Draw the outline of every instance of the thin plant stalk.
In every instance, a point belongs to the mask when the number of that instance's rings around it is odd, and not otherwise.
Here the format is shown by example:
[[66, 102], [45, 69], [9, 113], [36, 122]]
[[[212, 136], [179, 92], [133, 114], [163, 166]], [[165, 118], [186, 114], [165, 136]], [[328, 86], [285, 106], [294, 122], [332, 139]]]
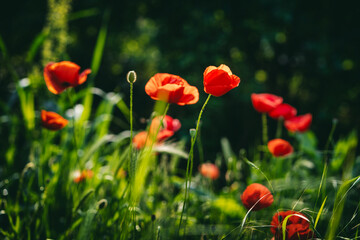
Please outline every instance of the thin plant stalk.
[[267, 122], [267, 118], [266, 113], [262, 113], [262, 125], [263, 133], [262, 137], [263, 141], [263, 145], [267, 145], [268, 139], [268, 135]]
[[[147, 162], [140, 161], [143, 166], [139, 166], [139, 169], [132, 171], [134, 172], [134, 176], [133, 176], [131, 181], [132, 185], [132, 190], [131, 188], [130, 196], [132, 207], [132, 211], [131, 215], [134, 227], [134, 230], [133, 239], [135, 239], [136, 229], [136, 205], [138, 201], [139, 195], [141, 192], [138, 188], [134, 189], [135, 185], [138, 186], [143, 186], [145, 182], [141, 181], [136, 181], [141, 179], [136, 179], [136, 175], [140, 178], [145, 179], [147, 175], [147, 171], [145, 169], [149, 163]], [[152, 151], [152, 149], [156, 141], [156, 137], [158, 134], [162, 125], [164, 119], [166, 115], [170, 105], [168, 102], [161, 118], [160, 123], [153, 137], [150, 133], [150, 128], [148, 134], [148, 135], [151, 140], [151, 143], [148, 149], [145, 152], [141, 153], [146, 155], [142, 157], [142, 160], [150, 159], [151, 157], [150, 155]]]
[[73, 90], [71, 89], [70, 88], [67, 92], [66, 90], [69, 101], [69, 102], [72, 106], [73, 112], [72, 117], [73, 133], [73, 137], [75, 152], [76, 157], [77, 161], [76, 161], [80, 166], [81, 170], [82, 168], [82, 163], [80, 163], [78, 153], [78, 142], [76, 136], [77, 135], [76, 128], [75, 110], [75, 106], [72, 105], [74, 105], [73, 96], [72, 92], [69, 92]]
[[[130, 144], [129, 159], [130, 164], [133, 164], [133, 82], [129, 82], [130, 84]], [[133, 207], [132, 216], [134, 230], [133, 239], [135, 239], [136, 229], [136, 213], [134, 208]], [[131, 176], [132, 179], [130, 180], [134, 180], [134, 176]], [[135, 171], [134, 172], [135, 174]]]
[[[178, 231], [178, 235], [180, 234], [180, 230], [183, 217], [188, 199], [189, 186], [191, 182], [191, 179], [193, 167], [193, 156], [194, 146], [196, 141], [197, 135], [199, 128], [201, 117], [206, 106], [211, 96], [211, 94], [209, 94], [204, 104], [203, 105], [198, 117], [195, 133], [191, 138], [191, 146], [187, 163], [186, 175], [185, 186], [185, 193], [182, 211], [180, 219]], [[189, 171], [190, 168], [190, 173]]]
[[282, 117], [281, 116], [278, 120], [277, 124], [276, 137], [277, 138], [281, 138], [282, 134], [282, 129], [283, 121], [284, 121]]

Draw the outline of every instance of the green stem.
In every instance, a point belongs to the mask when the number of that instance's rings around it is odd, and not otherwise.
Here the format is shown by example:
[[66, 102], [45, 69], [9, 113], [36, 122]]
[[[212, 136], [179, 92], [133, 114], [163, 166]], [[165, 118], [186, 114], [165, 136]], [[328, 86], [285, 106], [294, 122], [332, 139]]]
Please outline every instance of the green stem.
[[[191, 182], [191, 179], [193, 167], [193, 156], [194, 146], [196, 141], [197, 135], [199, 128], [201, 117], [206, 106], [209, 100], [212, 95], [210, 94], [209, 94], [204, 104], [203, 105], [198, 117], [196, 128], [194, 136], [191, 137], [191, 146], [187, 163], [186, 175], [185, 186], [185, 193], [182, 211], [180, 219], [178, 231], [178, 235], [180, 234], [180, 230], [183, 217], [188, 199], [189, 186]], [[189, 173], [189, 169], [190, 167], [190, 171]]]
[[[134, 83], [130, 82], [130, 146], [129, 157], [129, 161], [130, 165], [133, 164], [134, 164], [133, 161], [133, 84]], [[135, 239], [136, 231], [136, 215], [134, 207], [136, 206], [133, 206], [132, 210], [132, 218], [134, 230], [133, 239]], [[131, 177], [130, 181], [132, 181], [135, 179], [134, 176], [131, 175]], [[135, 174], [135, 171], [132, 172]]]
[[283, 119], [281, 116], [278, 120], [277, 124], [276, 137], [277, 138], [281, 138], [282, 134], [282, 131]]
[[265, 145], [266, 146], [268, 142], [268, 135], [267, 122], [267, 118], [266, 113], [262, 113], [262, 122], [263, 134], [262, 139], [263, 137], [263, 145]]
[[80, 167], [81, 170], [82, 168], [82, 162], [81, 164], [78, 155], [78, 142], [76, 136], [76, 128], [75, 109], [74, 103], [72, 95], [74, 95], [69, 91], [72, 91], [72, 89], [68, 89], [70, 90], [66, 91], [68, 95], [69, 101], [72, 106], [73, 110], [72, 120], [73, 128], [73, 136], [75, 152], [76, 157], [77, 161], [77, 163]]
[[[130, 82], [130, 143], [129, 160], [129, 164], [132, 164], [133, 159], [133, 83]], [[133, 176], [130, 177], [133, 179]]]

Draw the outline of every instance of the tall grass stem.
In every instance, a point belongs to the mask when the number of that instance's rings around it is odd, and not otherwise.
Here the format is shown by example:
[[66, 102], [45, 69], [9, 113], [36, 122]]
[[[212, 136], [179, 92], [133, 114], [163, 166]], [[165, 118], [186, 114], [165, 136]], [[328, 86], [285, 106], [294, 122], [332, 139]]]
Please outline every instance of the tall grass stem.
[[[185, 186], [185, 194], [184, 199], [181, 216], [180, 219], [178, 231], [178, 235], [180, 234], [180, 230], [183, 217], [188, 199], [189, 186], [187, 186], [191, 184], [191, 179], [193, 167], [193, 154], [194, 146], [196, 141], [197, 135], [199, 128], [201, 117], [206, 106], [212, 95], [210, 94], [209, 94], [204, 104], [203, 105], [198, 117], [196, 128], [194, 136], [191, 136], [191, 146], [187, 163], [186, 175]], [[190, 173], [189, 171], [190, 168]]]

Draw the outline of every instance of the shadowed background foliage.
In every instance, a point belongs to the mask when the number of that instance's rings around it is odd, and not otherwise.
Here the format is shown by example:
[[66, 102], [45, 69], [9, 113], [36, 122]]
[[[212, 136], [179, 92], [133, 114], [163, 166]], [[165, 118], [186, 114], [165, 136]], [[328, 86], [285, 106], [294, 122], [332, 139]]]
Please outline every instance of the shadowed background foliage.
[[[312, 113], [314, 118], [312, 128], [319, 140], [319, 148], [324, 145], [330, 131], [332, 118], [339, 119], [338, 132], [346, 133], [360, 124], [359, 47], [360, 37], [358, 24], [360, 16], [359, 3], [355, 1], [338, 2], [332, 1], [228, 1], [224, 2], [210, 1], [166, 1], [160, 0], [108, 1], [90, 0], [69, 2], [71, 6], [68, 22], [62, 37], [65, 47], [59, 55], [59, 60], [70, 59], [84, 68], [90, 67], [99, 31], [106, 31], [106, 38], [99, 70], [94, 80], [94, 86], [107, 91], [120, 91], [128, 103], [128, 84], [124, 78], [129, 70], [136, 70], [139, 79], [134, 86], [135, 129], [145, 127], [141, 120], [150, 116], [154, 102], [144, 93], [144, 87], [149, 78], [158, 71], [179, 75], [200, 89], [200, 100], [197, 105], [183, 107], [171, 106], [169, 114], [180, 119], [183, 125], [179, 135], [189, 140], [188, 129], [194, 127], [197, 115], [206, 96], [202, 89], [202, 73], [208, 65], [226, 64], [242, 79], [239, 87], [220, 98], [213, 98], [207, 108], [202, 122], [202, 136], [206, 160], [213, 160], [220, 147], [220, 137], [227, 136], [235, 149], [246, 148], [258, 140], [261, 133], [260, 115], [251, 108], [250, 93], [267, 92], [283, 96], [285, 102], [297, 107], [299, 114]], [[47, 26], [48, 2], [36, 0], [22, 2], [8, 1], [0, 8], [0, 33], [7, 50], [7, 61], [13, 65], [20, 78], [28, 77], [32, 65], [27, 60], [30, 47]], [[4, 67], [5, 57], [0, 54], [1, 103], [17, 104], [13, 98], [14, 84], [9, 71]], [[44, 54], [39, 50], [34, 53], [32, 62], [36, 62], [41, 73], [44, 63]], [[275, 122], [270, 121], [270, 138], [275, 134]], [[124, 128], [114, 122], [112, 128], [115, 133]], [[41, 95], [44, 88], [38, 88]]]

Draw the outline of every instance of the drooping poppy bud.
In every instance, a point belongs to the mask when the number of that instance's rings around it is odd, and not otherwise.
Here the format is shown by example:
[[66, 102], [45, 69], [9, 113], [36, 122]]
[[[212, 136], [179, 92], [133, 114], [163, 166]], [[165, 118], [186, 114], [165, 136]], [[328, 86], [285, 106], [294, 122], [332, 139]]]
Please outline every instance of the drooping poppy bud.
[[275, 108], [275, 109], [268, 113], [271, 118], [277, 119], [282, 118], [286, 120], [296, 116], [297, 112], [297, 110], [289, 104], [284, 103], [279, 105]]
[[54, 112], [53, 112], [42, 110], [41, 113], [42, 126], [47, 129], [55, 131], [59, 130], [63, 128], [68, 124], [68, 120], [65, 119], [60, 115]]
[[314, 238], [314, 232], [310, 228], [309, 220], [306, 216], [299, 212], [290, 210], [288, 211], [282, 211], [278, 212], [273, 216], [271, 224], [271, 231], [273, 234], [275, 239], [283, 239], [283, 232], [282, 227], [284, 219], [288, 217], [286, 224], [286, 229], [285, 233], [286, 233], [285, 239], [290, 240], [305, 240]]
[[71, 87], [75, 87], [85, 82], [87, 78], [87, 75], [91, 73], [91, 69], [86, 69], [79, 75], [80, 66], [72, 62], [68, 61], [64, 61], [56, 63], [51, 62], [46, 65], [44, 69], [44, 76], [45, 82], [49, 91], [55, 94], [59, 94], [67, 88]]
[[251, 209], [251, 207], [253, 211], [257, 211], [270, 206], [273, 202], [273, 196], [268, 188], [261, 184], [255, 183], [253, 183], [248, 186], [245, 190], [241, 196], [241, 198], [242, 202], [247, 209]]
[[310, 127], [312, 120], [312, 116], [309, 112], [308, 114], [298, 116], [288, 119], [284, 122], [284, 125], [287, 130], [291, 132], [303, 132], [307, 131]]
[[287, 156], [293, 153], [293, 148], [289, 142], [285, 140], [281, 139], [273, 139], [268, 142], [268, 148], [271, 154], [276, 157], [282, 157]]
[[207, 93], [217, 97], [221, 96], [225, 94], [232, 89], [238, 86], [240, 82], [240, 78], [232, 73], [229, 67], [223, 64], [222, 63], [219, 67], [211, 66], [207, 67], [204, 72], [203, 74], [204, 80], [204, 91]]
[[188, 82], [179, 76], [166, 73], [157, 73], [149, 80], [145, 87], [146, 92], [152, 99], [164, 101], [170, 103], [174, 103], [178, 105], [185, 105], [194, 104], [198, 102], [199, 98], [199, 93], [197, 88], [188, 84]]
[[269, 112], [273, 110], [277, 107], [283, 102], [283, 98], [275, 95], [266, 93], [258, 94], [253, 93], [251, 96], [252, 103], [255, 110], [261, 113], [265, 113]]
[[205, 177], [209, 178], [213, 180], [217, 179], [220, 175], [220, 173], [219, 169], [215, 164], [209, 163], [204, 163], [199, 166], [199, 172]]

